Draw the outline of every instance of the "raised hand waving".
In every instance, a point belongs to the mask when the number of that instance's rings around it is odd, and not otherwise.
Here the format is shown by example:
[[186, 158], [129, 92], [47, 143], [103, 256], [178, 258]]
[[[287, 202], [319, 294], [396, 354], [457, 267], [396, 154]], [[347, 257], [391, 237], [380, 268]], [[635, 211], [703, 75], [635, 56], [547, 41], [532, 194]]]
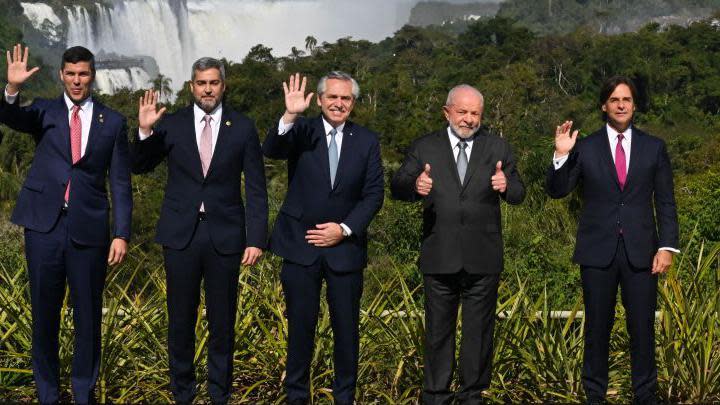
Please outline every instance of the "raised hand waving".
[[27, 65], [29, 54], [29, 47], [25, 47], [23, 52], [22, 45], [17, 44], [13, 47], [12, 54], [10, 50], [6, 52], [7, 62], [7, 72], [8, 92], [12, 94], [17, 93], [25, 82], [41, 68], [37, 67], [28, 70]]

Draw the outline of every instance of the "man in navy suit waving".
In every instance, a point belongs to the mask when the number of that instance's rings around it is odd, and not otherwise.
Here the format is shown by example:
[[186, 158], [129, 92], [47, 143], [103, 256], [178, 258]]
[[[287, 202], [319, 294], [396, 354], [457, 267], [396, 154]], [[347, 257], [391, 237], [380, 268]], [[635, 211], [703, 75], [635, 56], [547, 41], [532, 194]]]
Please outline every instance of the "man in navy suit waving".
[[270, 250], [284, 259], [281, 278], [286, 301], [289, 328], [288, 349], [285, 384], [289, 403], [307, 403], [309, 399], [309, 372], [319, 308], [320, 293], [323, 279], [327, 282], [327, 297], [334, 337], [334, 360], [335, 376], [333, 394], [336, 404], [354, 403], [357, 375], [359, 344], [358, 324], [363, 283], [363, 270], [367, 263], [367, 228], [384, 201], [383, 174], [378, 137], [375, 133], [348, 120], [359, 93], [359, 86], [351, 76], [341, 72], [332, 72], [319, 80], [317, 102], [322, 111], [321, 116], [310, 119], [299, 117], [309, 106], [313, 93], [305, 95], [306, 79], [297, 74], [284, 84], [286, 111], [276, 128], [271, 129], [263, 145], [263, 152], [268, 158], [288, 160], [288, 192], [276, 220], [270, 243]]
[[[160, 120], [165, 110], [156, 108], [157, 94], [148, 91], [140, 101], [138, 138], [133, 144], [133, 173], [146, 173], [167, 158], [168, 174], [164, 199], [157, 227], [156, 241], [163, 246], [167, 285], [168, 339], [170, 362], [170, 387], [177, 403], [191, 403], [196, 395], [196, 382], [194, 366], [196, 325], [202, 279], [204, 287], [209, 328], [208, 359], [208, 390], [213, 403], [227, 403], [231, 395], [235, 321], [237, 309], [239, 265], [253, 266], [261, 255], [267, 239], [267, 196], [262, 154], [254, 122], [222, 103], [225, 89], [225, 68], [221, 61], [205, 57], [193, 63], [190, 89], [194, 98], [193, 104]], [[244, 173], [246, 204], [242, 200], [241, 185]]]
[[[27, 69], [28, 49], [16, 44], [12, 52], [7, 51], [8, 73], [4, 97], [0, 101], [0, 121], [15, 130], [31, 134], [35, 142], [35, 155], [12, 215], [12, 222], [25, 228], [25, 248], [30, 282], [33, 332], [32, 361], [39, 403], [56, 403], [59, 399], [59, 378], [58, 337], [60, 322], [60, 311], [65, 294], [66, 279], [69, 286], [73, 312], [75, 342], [72, 369], [72, 388], [76, 404], [91, 402], [99, 371], [101, 344], [102, 293], [107, 265], [120, 264], [126, 253], [130, 233], [132, 201], [126, 119], [92, 98], [92, 86], [95, 76], [94, 55], [84, 47], [73, 47], [64, 52], [59, 74], [64, 87], [64, 95], [52, 100], [38, 99], [26, 107], [20, 107], [19, 94], [22, 86], [39, 68]], [[110, 184], [113, 220], [112, 233], [110, 225], [106, 179]]]
[[585, 348], [583, 370], [583, 384], [588, 403], [604, 403], [608, 382], [608, 362], [610, 334], [613, 326], [618, 285], [620, 286], [630, 340], [632, 389], [635, 403], [656, 403], [657, 369], [655, 362], [654, 319], [657, 296], [657, 277], [670, 267], [674, 253], [678, 253], [678, 225], [671, 167], [665, 144], [662, 140], [643, 132], [632, 124], [637, 92], [633, 81], [627, 77], [618, 76], [608, 79], [602, 88], [599, 99], [606, 123], [600, 130], [576, 142], [578, 131], [572, 131], [572, 121], [567, 121], [556, 128], [554, 164], [547, 171], [546, 190], [552, 198], [561, 198], [570, 193], [579, 183], [583, 184], [582, 195], [583, 207], [578, 227], [576, 247], [573, 260], [580, 265], [585, 309]]

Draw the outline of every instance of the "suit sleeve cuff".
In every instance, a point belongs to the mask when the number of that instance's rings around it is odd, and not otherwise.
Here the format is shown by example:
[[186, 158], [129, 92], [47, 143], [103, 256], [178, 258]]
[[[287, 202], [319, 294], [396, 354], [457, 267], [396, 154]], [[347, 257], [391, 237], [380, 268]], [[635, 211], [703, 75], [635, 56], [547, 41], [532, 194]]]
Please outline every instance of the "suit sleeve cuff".
[[340, 223], [341, 228], [343, 228], [345, 234], [344, 236], [348, 237], [352, 235], [352, 230], [344, 223]]
[[570, 155], [566, 155], [558, 157], [557, 158], [554, 154], [553, 159], [553, 166], [555, 170], [559, 170], [564, 164], [567, 160], [569, 156]]
[[278, 135], [282, 136], [292, 129], [294, 123], [286, 124], [283, 121], [282, 116], [279, 121], [278, 128]]
[[661, 247], [657, 250], [660, 251], [664, 251], [662, 250], [673, 252], [671, 253], [679, 254], [680, 252], [680, 250], [675, 248], [669, 247]]
[[19, 94], [19, 92], [16, 93], [11, 95], [11, 94], [8, 93], [7, 88], [7, 84], [4, 90], [4, 96], [6, 103], [10, 104], [14, 104]]

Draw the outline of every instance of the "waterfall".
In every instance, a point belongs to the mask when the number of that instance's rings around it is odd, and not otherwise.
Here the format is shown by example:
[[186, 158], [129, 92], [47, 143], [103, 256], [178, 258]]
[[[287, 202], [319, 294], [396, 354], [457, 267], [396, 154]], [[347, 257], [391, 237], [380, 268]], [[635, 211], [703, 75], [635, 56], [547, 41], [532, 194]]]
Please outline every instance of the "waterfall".
[[113, 94], [122, 89], [132, 89], [149, 88], [151, 79], [143, 69], [135, 67], [124, 69], [99, 69], [96, 74], [95, 85], [99, 92], [109, 94]]
[[[305, 37], [314, 36], [320, 44], [324, 41], [332, 43], [343, 37], [379, 41], [390, 35], [408, 21], [411, 6], [418, 0], [365, 0], [361, 2], [353, 0], [113, 0], [109, 2], [94, 2], [92, 6], [67, 4], [64, 8], [67, 16], [66, 46], [84, 45], [97, 54], [111, 54], [132, 58], [147, 56], [154, 58], [161, 73], [172, 80], [171, 86], [177, 90], [189, 79], [191, 63], [201, 56], [211, 56], [240, 62], [254, 45], [262, 44], [271, 48], [276, 56], [288, 55], [292, 47], [305, 50]], [[98, 83], [98, 88], [108, 92], [107, 83]], [[104, 77], [117, 77], [118, 72], [108, 73]]]
[[59, 43], [62, 39], [60, 32], [60, 28], [62, 24], [61, 20], [55, 13], [53, 9], [49, 5], [41, 3], [33, 3], [21, 2], [24, 14], [27, 16], [34, 28], [41, 32], [53, 44]]

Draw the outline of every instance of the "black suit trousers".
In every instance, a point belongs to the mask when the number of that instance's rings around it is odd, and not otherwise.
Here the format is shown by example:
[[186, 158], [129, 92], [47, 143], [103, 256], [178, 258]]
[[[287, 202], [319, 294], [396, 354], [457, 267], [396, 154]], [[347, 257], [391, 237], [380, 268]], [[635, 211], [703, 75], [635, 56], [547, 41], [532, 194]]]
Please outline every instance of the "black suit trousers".
[[334, 340], [333, 358], [335, 375], [333, 386], [333, 396], [336, 404], [353, 404], [355, 396], [359, 353], [359, 329], [360, 303], [363, 287], [363, 274], [361, 270], [350, 272], [336, 272], [329, 267], [322, 257], [312, 264], [305, 266], [285, 261], [281, 273], [281, 280], [286, 302], [288, 323], [288, 348], [285, 384], [288, 402], [309, 402], [309, 386], [311, 362], [313, 357], [315, 332], [318, 319], [322, 281], [325, 280], [327, 285], [326, 291]]
[[170, 363], [171, 390], [177, 403], [191, 403], [196, 393], [196, 380], [194, 366], [195, 342], [195, 330], [199, 305], [201, 280], [204, 286], [206, 311], [209, 330], [208, 357], [208, 390], [213, 403], [226, 403], [229, 399], [231, 391], [234, 344], [234, 330], [237, 308], [239, 268], [241, 261], [241, 254], [222, 255], [218, 253], [214, 247], [210, 238], [207, 222], [199, 220], [192, 238], [188, 246], [179, 250], [164, 248], [164, 255], [166, 271], [168, 318], [168, 339]]
[[91, 403], [94, 399], [93, 391], [99, 374], [101, 351], [102, 296], [106, 271], [107, 246], [84, 246], [72, 241], [68, 233], [67, 215], [61, 214], [53, 228], [47, 233], [25, 229], [25, 247], [30, 283], [32, 322], [32, 357], [33, 373], [40, 403], [57, 403], [59, 399], [59, 348], [60, 314], [68, 281], [73, 312], [74, 332], [74, 343], [71, 378], [74, 401], [79, 404]]
[[655, 349], [654, 328], [657, 293], [657, 275], [652, 275], [649, 268], [634, 268], [628, 260], [623, 238], [619, 236], [614, 259], [608, 268], [581, 266], [581, 273], [585, 310], [585, 342], [583, 372], [583, 386], [588, 400], [601, 400], [605, 398], [608, 385], [608, 361], [610, 336], [614, 322], [617, 291], [620, 285], [622, 302], [626, 312], [626, 323], [630, 338], [631, 372], [632, 387], [635, 401], [642, 403], [651, 403], [655, 401], [655, 394], [657, 387], [657, 368], [655, 362]]
[[424, 274], [425, 306], [425, 342], [423, 403], [428, 405], [433, 404], [452, 404], [454, 396], [450, 388], [455, 367], [455, 346], [458, 309], [462, 304], [462, 331], [460, 347], [460, 387], [455, 400], [462, 404], [478, 404], [482, 401], [481, 392], [490, 386], [493, 354], [493, 338], [499, 274], [469, 274], [464, 271], [452, 274]]

